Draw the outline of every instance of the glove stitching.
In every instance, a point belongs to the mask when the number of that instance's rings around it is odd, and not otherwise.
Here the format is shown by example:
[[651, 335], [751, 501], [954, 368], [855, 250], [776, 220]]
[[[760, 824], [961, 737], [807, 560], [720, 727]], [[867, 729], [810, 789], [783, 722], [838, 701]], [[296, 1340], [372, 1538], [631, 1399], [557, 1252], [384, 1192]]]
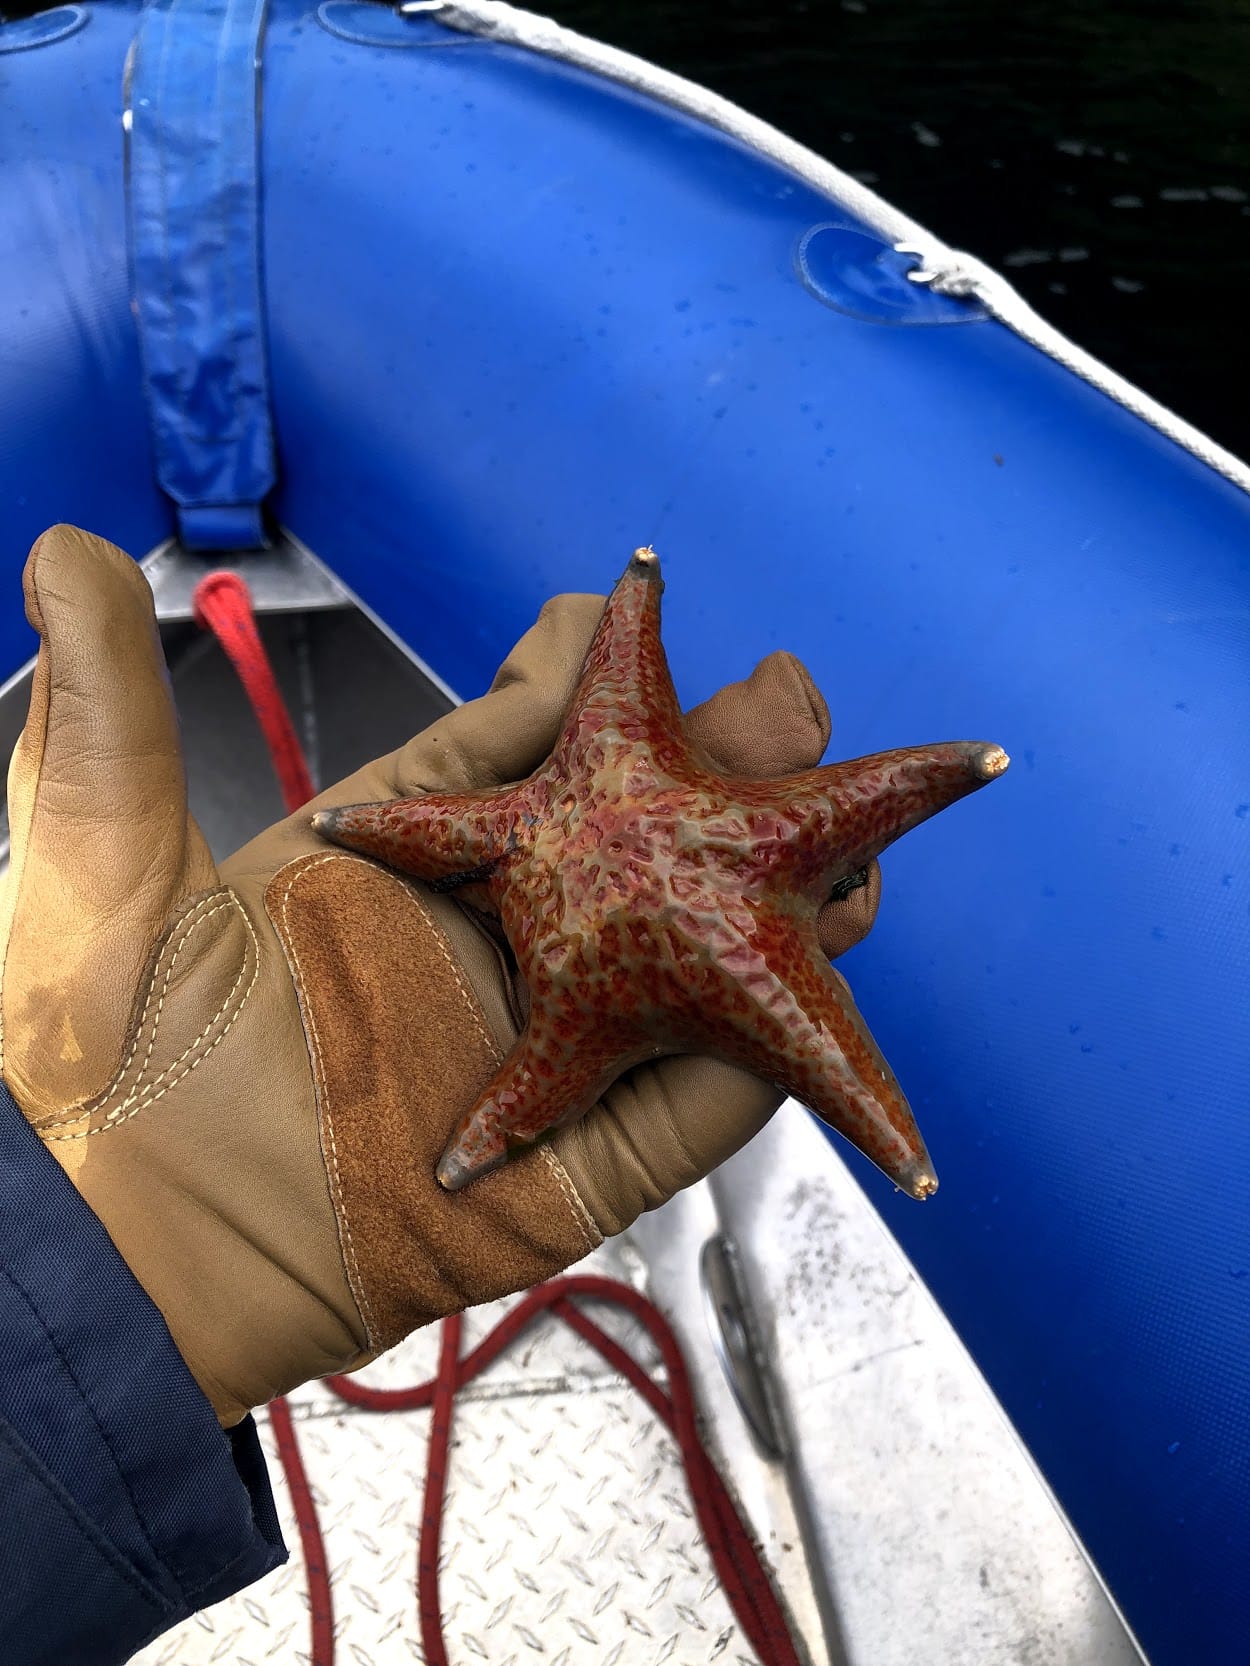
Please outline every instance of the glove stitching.
[[[152, 1035], [148, 1036], [148, 1044], [142, 1065], [138, 1066], [138, 1079], [123, 1102], [106, 1110], [109, 1100], [119, 1090], [138, 1050], [138, 1041], [143, 1034], [158, 978], [153, 974], [147, 996], [127, 1058], [103, 1093], [88, 1108], [80, 1108], [71, 1116], [61, 1116], [51, 1123], [38, 1124], [38, 1134], [54, 1140], [82, 1140], [86, 1135], [58, 1135], [49, 1131], [67, 1127], [82, 1120], [83, 1115], [94, 1115], [99, 1111], [105, 1111], [105, 1123], [97, 1128], [88, 1128], [84, 1133], [100, 1133], [128, 1120], [158, 1100], [201, 1061], [196, 1060], [185, 1070], [177, 1070], [199, 1046], [228, 1008], [238, 992], [238, 987], [247, 973], [247, 952], [243, 957], [243, 961], [230, 991], [203, 1029], [163, 1071], [145, 1085], [142, 1072], [147, 1070], [157, 1041], [157, 1036], [168, 990], [178, 958], [197, 928], [225, 908], [234, 908], [242, 918], [252, 942], [252, 978], [227, 1026], [202, 1056], [207, 1057], [230, 1028], [250, 996], [260, 973], [260, 946], [245, 909], [231, 890], [224, 894], [214, 893], [198, 903], [184, 922], [185, 929], [173, 945], [173, 952], [165, 968], [165, 974], [152, 1023]], [[159, 1084], [176, 1070], [179, 1074], [161, 1088]]]
[[129, 1120], [161, 1099], [208, 1057], [233, 1026], [241, 1010], [241, 1005], [208, 1048], [193, 1060], [173, 1079], [157, 1092], [145, 1097], [122, 1116], [115, 1109], [103, 1123], [76, 1132], [54, 1133], [49, 1134], [42, 1130], [37, 1130], [46, 1143], [80, 1139], [112, 1130]]
[[465, 980], [451, 953], [443, 932], [420, 898], [405, 886], [404, 893], [431, 927], [433, 931], [436, 946], [451, 972], [470, 1018], [479, 1037], [483, 1040], [496, 1067], [502, 1062], [504, 1054], [497, 1041], [484, 1021], [475, 995]]
[[[419, 895], [401, 882], [396, 881], [403, 893], [416, 907], [433, 930], [435, 942], [455, 981], [466, 1009], [478, 1034], [486, 1044], [490, 1055], [498, 1066], [503, 1060], [504, 1054], [485, 1023], [475, 996], [454, 959], [443, 934]], [[594, 1229], [592, 1218], [559, 1159], [547, 1147], [540, 1147], [540, 1152], [567, 1203], [588, 1252], [598, 1246], [603, 1240]], [[373, 868], [374, 864], [364, 862], [365, 866]]]
[[[85, 1128], [71, 1135], [50, 1135], [44, 1127], [36, 1131], [44, 1141], [67, 1140], [86, 1140], [91, 1135], [104, 1135], [112, 1128], [116, 1128], [156, 1103], [161, 1100], [187, 1076], [205, 1061], [213, 1050], [222, 1044], [230, 1033], [254, 988], [260, 975], [260, 947], [257, 942], [257, 935], [252, 927], [252, 921], [248, 920], [247, 911], [242, 905], [237, 905], [252, 942], [253, 957], [252, 970], [252, 978], [234, 1010], [227, 1022], [203, 1051], [190, 1061], [184, 1070], [179, 1070], [156, 1094], [152, 1091], [155, 1086], [186, 1060], [192, 1051], [205, 1037], [225, 1011], [230, 1001], [230, 995], [213, 1019], [200, 1033], [187, 1050], [154, 1080], [148, 1083], [148, 1087], [136, 1105], [130, 1106], [130, 1110], [123, 1111], [121, 1105], [108, 1112], [107, 1118], [93, 1128]], [[243, 974], [241, 970], [235, 983], [235, 989], [242, 980]], [[243, 958], [243, 970], [247, 970], [247, 954]], [[130, 1105], [130, 1099], [124, 1102]], [[57, 1123], [49, 1126], [61, 1126]]]
[[[129, 1052], [106, 1088], [91, 1100], [82, 1100], [70, 1109], [73, 1113], [39, 1125], [42, 1129], [65, 1127], [79, 1121], [86, 1111], [99, 1109], [118, 1091], [131, 1066], [146, 1024], [155, 989], [160, 963], [159, 959], [153, 972], [143, 1010], [134, 1030]], [[199, 901], [181, 923], [184, 929], [176, 941], [167, 941], [162, 956], [172, 947], [174, 952], [168, 964], [157, 1007], [157, 1012], [144, 1061], [139, 1071], [140, 1079], [150, 1060], [163, 1005], [174, 966], [182, 949], [198, 923], [227, 904], [228, 900], [215, 892]], [[203, 1033], [190, 1045], [194, 1047], [203, 1037]]]
[[546, 1162], [578, 1222], [587, 1253], [597, 1248], [604, 1241], [589, 1211], [560, 1160], [549, 1147], [541, 1146], [538, 1153]]
[[[183, 949], [197, 927], [230, 905], [230, 897], [215, 896], [202, 900], [183, 921], [184, 928], [169, 959], [143, 1061], [138, 1070], [136, 1083], [127, 1098], [118, 1109], [125, 1111], [142, 1090], [140, 1085], [151, 1059], [174, 969]], [[113, 1094], [118, 1091], [134, 1057], [151, 1004], [155, 980], [154, 975], [142, 1015], [128, 1056], [96, 1108], [102, 1108]], [[246, 970], [246, 954], [234, 984], [218, 1011], [195, 1039], [173, 1063], [150, 1085], [155, 1086], [197, 1046], [226, 1009], [237, 990]]]
[[[443, 933], [416, 890], [372, 861], [353, 855], [330, 853], [310, 859], [303, 859], [283, 891], [279, 909], [283, 933], [300, 997], [301, 1011], [306, 1014], [311, 1035], [310, 1046], [328, 1148], [328, 1165], [336, 1214], [342, 1226], [344, 1255], [350, 1284], [360, 1309], [370, 1347], [378, 1347], [379, 1331], [361, 1277], [341, 1186], [333, 1124], [333, 1115], [326, 1091], [320, 1039], [314, 1016], [304, 988], [303, 972], [290, 930], [288, 907], [292, 890], [301, 877], [329, 861], [349, 862], [383, 878], [409, 902], [431, 929], [434, 941], [461, 995], [465, 1011], [496, 1066], [503, 1060], [503, 1052], [486, 1024], [473, 991], [451, 953]], [[585, 1206], [558, 1158], [544, 1147], [540, 1151], [573, 1216], [588, 1253], [602, 1241]]]
[[333, 1119], [323, 1062], [322, 1046], [311, 1001], [307, 998], [303, 970], [288, 918], [289, 902], [293, 888], [304, 875], [329, 861], [350, 861], [372, 870], [373, 865], [360, 859], [329, 853], [304, 862], [291, 877], [282, 894], [279, 910], [283, 928], [283, 941], [290, 958], [301, 1011], [306, 1017], [309, 1035], [309, 1049], [328, 1152], [328, 1169], [335, 1212], [342, 1229], [341, 1241], [348, 1280], [360, 1312], [368, 1345], [375, 1349], [380, 1333], [360, 1270], [342, 1189]]
[[259, 946], [245, 910], [232, 893], [221, 899], [188, 928], [169, 962], [143, 1063], [139, 1068], [135, 1085], [122, 1103], [108, 1112], [109, 1116], [117, 1120], [142, 1093], [158, 1086], [202, 1043], [214, 1026], [227, 1011], [246, 975], [248, 958], [246, 950], [234, 983], [218, 1010], [184, 1051], [144, 1088], [143, 1077], [150, 1062], [175, 964], [195, 928], [225, 909], [236, 908], [246, 924], [254, 953], [252, 978], [240, 1002], [240, 1007], [250, 993], [259, 972]]

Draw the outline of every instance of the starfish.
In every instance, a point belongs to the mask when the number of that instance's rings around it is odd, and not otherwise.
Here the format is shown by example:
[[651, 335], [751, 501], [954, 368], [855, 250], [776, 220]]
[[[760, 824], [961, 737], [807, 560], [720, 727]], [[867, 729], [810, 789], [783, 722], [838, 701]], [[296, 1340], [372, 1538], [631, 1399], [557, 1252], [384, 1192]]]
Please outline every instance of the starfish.
[[436, 1167], [438, 1183], [454, 1192], [589, 1109], [621, 1073], [674, 1052], [716, 1055], [779, 1086], [849, 1140], [912, 1197], [923, 1200], [938, 1187], [934, 1169], [900, 1087], [819, 944], [815, 921], [821, 905], [900, 835], [1003, 772], [1009, 760], [1000, 746], [962, 741], [896, 750], [765, 781], [724, 775], [687, 739], [660, 634], [661, 575], [657, 555], [637, 550], [608, 600], [551, 755], [527, 780], [488, 791], [425, 796], [321, 811], [313, 820], [320, 834], [439, 888], [484, 882], [530, 993], [527, 1025], [494, 1078], [461, 1120]]

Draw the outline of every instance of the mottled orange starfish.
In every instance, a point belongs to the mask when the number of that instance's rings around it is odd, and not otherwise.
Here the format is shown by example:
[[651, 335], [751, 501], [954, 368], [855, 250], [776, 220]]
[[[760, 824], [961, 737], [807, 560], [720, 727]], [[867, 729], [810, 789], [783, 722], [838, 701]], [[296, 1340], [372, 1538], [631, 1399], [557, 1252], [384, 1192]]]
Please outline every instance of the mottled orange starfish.
[[833, 890], [915, 825], [1003, 772], [1009, 760], [998, 745], [960, 742], [891, 751], [766, 782], [724, 776], [687, 740], [659, 631], [659, 559], [644, 548], [636, 552], [606, 605], [555, 747], [544, 766], [522, 783], [469, 794], [440, 794], [322, 811], [313, 820], [321, 834], [441, 888], [485, 881], [530, 993], [528, 1024], [497, 1074], [457, 1127], [437, 1166], [437, 1180], [453, 1192], [589, 1108], [619, 1075], [642, 1062], [673, 1053], [712, 1053], [777, 1084], [845, 1136], [911, 1196], [923, 1200], [938, 1186], [927, 1151], [898, 1084], [819, 945], [815, 916]]

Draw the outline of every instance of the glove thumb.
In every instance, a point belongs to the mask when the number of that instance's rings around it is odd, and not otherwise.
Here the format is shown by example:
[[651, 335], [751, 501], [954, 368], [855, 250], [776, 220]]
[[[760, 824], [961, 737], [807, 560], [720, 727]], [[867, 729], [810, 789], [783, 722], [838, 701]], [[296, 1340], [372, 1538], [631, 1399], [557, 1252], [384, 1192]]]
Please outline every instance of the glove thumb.
[[135, 562], [110, 543], [76, 528], [58, 525], [37, 539], [23, 573], [27, 615], [40, 638], [28, 717], [10, 763], [8, 786], [11, 856], [0, 929], [4, 952], [4, 1073], [21, 1096], [20, 1081], [36, 1061], [40, 1093], [70, 1103], [91, 1093], [90, 1071], [115, 1068], [116, 1037], [98, 1030], [119, 1031], [128, 1020], [130, 999], [171, 909], [182, 896], [215, 884], [215, 870], [200, 833], [189, 820], [177, 723], [149, 587]]

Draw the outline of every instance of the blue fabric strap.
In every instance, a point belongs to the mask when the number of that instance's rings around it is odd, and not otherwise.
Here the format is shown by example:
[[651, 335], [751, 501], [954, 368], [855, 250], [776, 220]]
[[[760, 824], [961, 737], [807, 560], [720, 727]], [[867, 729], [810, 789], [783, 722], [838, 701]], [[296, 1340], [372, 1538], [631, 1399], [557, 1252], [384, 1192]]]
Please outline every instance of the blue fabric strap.
[[129, 89], [128, 205], [135, 301], [160, 484], [177, 505], [181, 540], [192, 549], [249, 549], [265, 542], [260, 505], [276, 479], [263, 325], [259, 228], [259, 51], [266, 0], [149, 0], [135, 42]]
[[0, 1658], [6, 1666], [117, 1666], [155, 1635], [276, 1567], [287, 1558], [252, 1419], [225, 1433], [178, 1353], [160, 1313], [136, 1281], [101, 1225], [0, 1083], [0, 1500]]

